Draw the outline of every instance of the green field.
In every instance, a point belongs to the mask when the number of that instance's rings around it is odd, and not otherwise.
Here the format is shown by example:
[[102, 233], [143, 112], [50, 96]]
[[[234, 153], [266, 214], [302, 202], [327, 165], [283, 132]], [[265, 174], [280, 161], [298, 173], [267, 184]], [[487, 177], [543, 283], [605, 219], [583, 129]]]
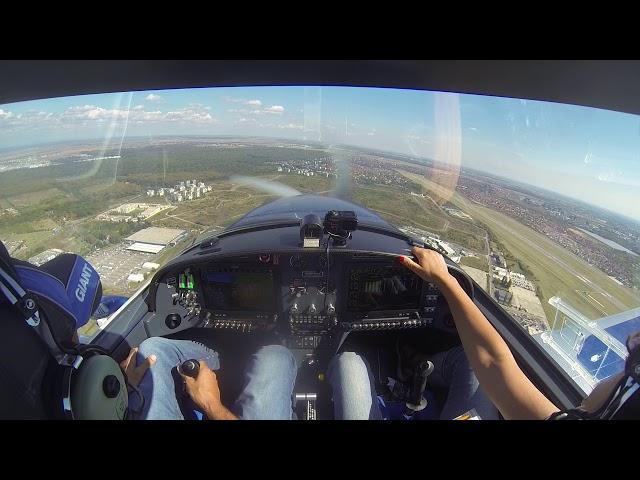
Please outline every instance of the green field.
[[[202, 198], [180, 204], [149, 219], [149, 224], [190, 230], [195, 234], [232, 223], [251, 210], [278, 197], [255, 188], [234, 184], [229, 178], [234, 175], [252, 175], [285, 184], [305, 193], [328, 193], [333, 189], [335, 180], [320, 176], [306, 176], [276, 172], [277, 161], [312, 159], [318, 153], [312, 150], [272, 148], [267, 146], [240, 148], [205, 148], [183, 144], [124, 149], [121, 160], [77, 163], [5, 172], [0, 176], [0, 206], [17, 208], [19, 215], [3, 215], [0, 219], [0, 237], [4, 240], [24, 240], [28, 246], [20, 251], [19, 258], [27, 258], [48, 248], [59, 248], [85, 255], [97, 246], [121, 241], [130, 229], [139, 229], [144, 225], [118, 225], [94, 221], [95, 215], [110, 208], [143, 197], [145, 189], [172, 185], [177, 181], [194, 179], [212, 184], [214, 190]], [[536, 284], [548, 318], [555, 312], [547, 302], [551, 296], [559, 296], [590, 318], [597, 318], [640, 306], [640, 299], [637, 293], [614, 282], [606, 275], [550, 240], [507, 216], [469, 201], [450, 187], [441, 187], [419, 175], [397, 170], [411, 181], [417, 192], [424, 191], [429, 197], [411, 196], [407, 190], [380, 185], [353, 185], [353, 201], [373, 210], [395, 225], [409, 225], [437, 234], [441, 238], [482, 254], [487, 254], [487, 239], [505, 254], [509, 268], [523, 273]], [[473, 220], [466, 220], [447, 213], [440, 205], [450, 204], [471, 216]], [[462, 263], [486, 271], [486, 261], [466, 257]], [[162, 251], [163, 258], [178, 252], [178, 248]]]
[[470, 223], [451, 217], [428, 197], [422, 198], [397, 189], [391, 189], [387, 186], [379, 187], [356, 187], [354, 193], [353, 200], [358, 203], [378, 213], [387, 220], [396, 225], [410, 225], [437, 234], [441, 238], [461, 245], [465, 248], [482, 253], [487, 253], [484, 239], [486, 234], [482, 229]]
[[475, 257], [462, 257], [460, 263], [460, 264], [475, 268], [483, 271], [489, 273], [489, 267], [486, 256], [481, 258]]
[[[604, 273], [584, 261], [546, 237], [525, 226], [508, 216], [469, 201], [455, 192], [448, 201], [486, 226], [490, 231], [492, 239], [504, 247], [513, 258], [520, 262], [521, 269], [530, 272], [530, 278], [537, 286], [539, 296], [548, 319], [552, 320], [555, 310], [547, 302], [553, 296], [559, 296], [589, 318], [596, 319], [640, 306], [640, 299], [637, 293], [630, 289], [617, 284]], [[442, 192], [441, 187], [418, 175], [402, 172], [410, 179], [421, 184], [425, 189]]]

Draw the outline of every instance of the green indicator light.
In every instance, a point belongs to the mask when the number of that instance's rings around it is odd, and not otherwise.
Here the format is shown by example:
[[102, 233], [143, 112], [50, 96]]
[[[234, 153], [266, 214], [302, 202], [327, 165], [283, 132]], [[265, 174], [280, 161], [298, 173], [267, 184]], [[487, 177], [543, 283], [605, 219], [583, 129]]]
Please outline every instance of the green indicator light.
[[185, 275], [183, 274], [179, 274], [179, 288], [184, 289], [182, 288], [186, 288]]
[[194, 281], [192, 273], [187, 276], [187, 288], [192, 289], [194, 288]]

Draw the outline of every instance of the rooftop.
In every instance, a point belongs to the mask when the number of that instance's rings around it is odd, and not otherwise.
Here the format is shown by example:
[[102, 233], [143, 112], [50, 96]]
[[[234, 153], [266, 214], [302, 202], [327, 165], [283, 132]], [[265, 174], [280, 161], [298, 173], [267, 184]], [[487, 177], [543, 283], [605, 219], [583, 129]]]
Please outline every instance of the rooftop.
[[133, 234], [125, 239], [132, 242], [138, 242], [155, 244], [160, 245], [166, 245], [174, 240], [181, 235], [185, 233], [185, 230], [157, 227], [149, 227]]

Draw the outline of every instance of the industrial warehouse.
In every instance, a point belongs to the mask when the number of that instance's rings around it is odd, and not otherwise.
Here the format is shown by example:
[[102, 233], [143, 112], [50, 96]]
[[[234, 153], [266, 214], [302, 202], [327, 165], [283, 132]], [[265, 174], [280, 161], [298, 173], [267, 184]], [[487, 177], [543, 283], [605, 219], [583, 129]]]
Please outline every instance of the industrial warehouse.
[[188, 230], [154, 227], [150, 227], [138, 231], [126, 238], [121, 243], [104, 247], [93, 252], [86, 257], [100, 275], [103, 286], [107, 291], [122, 294], [127, 294], [135, 290], [151, 273], [159, 268], [157, 261], [157, 254], [167, 247], [173, 246], [186, 238], [189, 234]]
[[127, 250], [146, 253], [158, 253], [167, 246], [173, 246], [187, 236], [189, 232], [185, 230], [156, 227], [150, 227], [141, 230], [131, 235], [124, 240], [129, 243]]

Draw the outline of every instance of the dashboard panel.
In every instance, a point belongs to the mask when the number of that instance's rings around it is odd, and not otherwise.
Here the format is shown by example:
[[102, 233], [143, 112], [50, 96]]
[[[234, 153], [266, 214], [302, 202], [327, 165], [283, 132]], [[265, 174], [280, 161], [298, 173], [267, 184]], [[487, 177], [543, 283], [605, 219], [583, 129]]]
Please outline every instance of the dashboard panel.
[[[151, 305], [163, 322], [159, 322], [163, 331], [149, 332], [158, 335], [193, 327], [235, 331], [241, 333], [274, 332], [283, 337], [290, 348], [316, 349], [338, 334], [362, 331], [386, 331], [431, 327], [456, 332], [448, 307], [437, 286], [423, 280], [397, 262], [397, 255], [365, 252], [333, 251], [329, 254], [322, 248], [311, 251], [297, 250], [199, 258], [187, 264], [180, 264], [159, 271], [153, 284]], [[450, 269], [468, 293], [472, 294], [472, 284], [461, 271]]]

